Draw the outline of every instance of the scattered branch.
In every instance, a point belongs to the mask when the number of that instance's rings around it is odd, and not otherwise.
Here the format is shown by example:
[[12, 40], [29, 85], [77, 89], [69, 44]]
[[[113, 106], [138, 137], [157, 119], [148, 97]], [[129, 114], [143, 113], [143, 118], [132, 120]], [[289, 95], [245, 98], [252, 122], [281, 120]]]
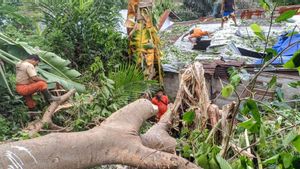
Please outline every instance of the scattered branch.
[[41, 130], [45, 125], [49, 125], [50, 129], [52, 127], [57, 129], [57, 128], [61, 129], [63, 128], [56, 125], [52, 123], [52, 116], [56, 113], [58, 108], [61, 109], [64, 107], [59, 107], [62, 103], [66, 102], [76, 91], [74, 88], [73, 90], [71, 90], [65, 94], [59, 97], [62, 98], [58, 101], [52, 102], [45, 112], [42, 118], [43, 119], [37, 120], [29, 124], [24, 131], [28, 132], [30, 136], [33, 136]]

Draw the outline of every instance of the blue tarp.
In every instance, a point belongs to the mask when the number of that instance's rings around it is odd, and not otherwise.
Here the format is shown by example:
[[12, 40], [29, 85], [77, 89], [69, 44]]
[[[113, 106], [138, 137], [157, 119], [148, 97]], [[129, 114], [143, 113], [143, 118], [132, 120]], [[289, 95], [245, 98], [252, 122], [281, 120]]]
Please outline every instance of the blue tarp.
[[[288, 37], [287, 34], [286, 34], [279, 36], [278, 41], [273, 47], [273, 49], [279, 53], [285, 50], [289, 45], [290, 44], [292, 44], [298, 41], [300, 41], [300, 34], [296, 34]], [[283, 64], [290, 60], [293, 55], [296, 51], [300, 50], [300, 43], [298, 43], [296, 44], [288, 49], [288, 50], [282, 53], [282, 57], [277, 58], [272, 64]], [[256, 61], [255, 64], [262, 64], [264, 60], [260, 59]]]

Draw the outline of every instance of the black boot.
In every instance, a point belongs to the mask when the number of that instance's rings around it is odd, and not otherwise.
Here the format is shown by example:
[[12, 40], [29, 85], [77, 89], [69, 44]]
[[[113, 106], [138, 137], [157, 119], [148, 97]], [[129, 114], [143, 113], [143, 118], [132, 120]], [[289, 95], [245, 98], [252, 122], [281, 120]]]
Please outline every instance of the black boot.
[[50, 91], [46, 89], [46, 90], [41, 91], [41, 92], [47, 101], [50, 103], [54, 101], [59, 101], [60, 99], [60, 97], [52, 96], [50, 92], [48, 92]]

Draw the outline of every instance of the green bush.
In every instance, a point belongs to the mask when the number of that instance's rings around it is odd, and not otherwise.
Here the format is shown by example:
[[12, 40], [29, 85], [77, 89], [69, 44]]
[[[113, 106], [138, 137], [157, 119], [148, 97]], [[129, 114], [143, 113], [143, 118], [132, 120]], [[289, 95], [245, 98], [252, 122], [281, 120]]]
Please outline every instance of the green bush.
[[108, 76], [105, 75], [103, 65], [99, 57], [96, 57], [93, 64], [91, 65], [90, 70], [85, 73], [85, 79], [93, 82], [88, 84], [91, 93], [87, 94], [76, 95], [76, 100], [77, 104], [71, 110], [67, 111], [67, 114], [60, 114], [56, 116], [54, 122], [63, 126], [69, 126], [75, 131], [79, 131], [86, 130], [93, 127], [119, 109], [124, 106], [133, 101], [137, 99], [145, 92], [151, 92], [158, 87], [158, 83], [155, 81], [144, 80], [144, 76], [142, 71], [134, 65], [122, 65], [114, 70], [109, 72]]
[[81, 4], [74, 0], [73, 3], [66, 2], [50, 6], [51, 12], [45, 9], [44, 11], [45, 15], [45, 19], [44, 23], [46, 24], [45, 37], [49, 42], [53, 52], [57, 53], [71, 60], [73, 66], [79, 69], [83, 69], [93, 63], [94, 57], [99, 56], [104, 64], [105, 72], [112, 66], [110, 65], [115, 65], [121, 62], [126, 58], [127, 52], [127, 39], [122, 37], [121, 33], [116, 30], [119, 18], [119, 14], [118, 12], [120, 8], [119, 4], [112, 1], [88, 1]]
[[178, 6], [180, 7], [175, 8], [175, 13], [179, 16], [182, 21], [184, 21], [195, 20], [199, 18], [200, 14], [196, 12], [191, 10], [192, 9], [188, 9], [183, 6]]

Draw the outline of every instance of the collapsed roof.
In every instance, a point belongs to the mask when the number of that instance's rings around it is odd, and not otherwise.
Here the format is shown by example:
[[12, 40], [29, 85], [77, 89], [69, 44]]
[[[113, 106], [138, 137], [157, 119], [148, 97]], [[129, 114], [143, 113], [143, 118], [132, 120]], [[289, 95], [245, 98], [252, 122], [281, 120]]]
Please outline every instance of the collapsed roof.
[[[250, 27], [251, 23], [258, 23], [266, 36], [269, 30], [269, 22], [265, 19], [255, 19], [253, 20], [238, 20], [239, 26], [235, 27], [231, 22], [228, 22], [223, 29], [220, 29], [220, 22], [215, 22], [215, 21], [207, 23], [195, 24], [190, 25], [188, 30], [182, 33], [181, 37], [179, 37], [173, 45], [165, 47], [165, 51], [164, 66], [164, 71], [177, 71], [184, 66], [196, 60], [202, 61], [213, 60], [238, 61], [242, 61], [248, 64], [259, 64], [263, 63], [262, 57], [264, 56], [263, 51], [264, 51], [265, 43], [257, 38]], [[289, 20], [288, 24], [275, 24], [272, 28], [270, 34], [271, 42], [274, 44], [278, 39], [282, 35], [292, 31], [300, 22], [300, 16], [298, 14]], [[197, 41], [199, 47], [200, 42], [200, 49], [202, 45], [208, 45], [207, 49], [203, 51], [197, 51], [197, 45], [193, 46], [186, 38], [183, 42], [181, 39], [184, 34], [191, 30], [196, 27], [197, 27], [210, 32], [214, 32], [212, 38], [204, 37]], [[182, 56], [176, 57], [174, 53], [175, 48], [179, 51], [184, 53], [187, 55], [196, 55], [196, 57], [182, 62]], [[281, 64], [287, 61], [289, 59], [284, 57], [273, 63]], [[300, 49], [300, 44], [295, 48]], [[297, 36], [293, 36], [295, 42]], [[171, 29], [166, 31], [173, 31]]]

